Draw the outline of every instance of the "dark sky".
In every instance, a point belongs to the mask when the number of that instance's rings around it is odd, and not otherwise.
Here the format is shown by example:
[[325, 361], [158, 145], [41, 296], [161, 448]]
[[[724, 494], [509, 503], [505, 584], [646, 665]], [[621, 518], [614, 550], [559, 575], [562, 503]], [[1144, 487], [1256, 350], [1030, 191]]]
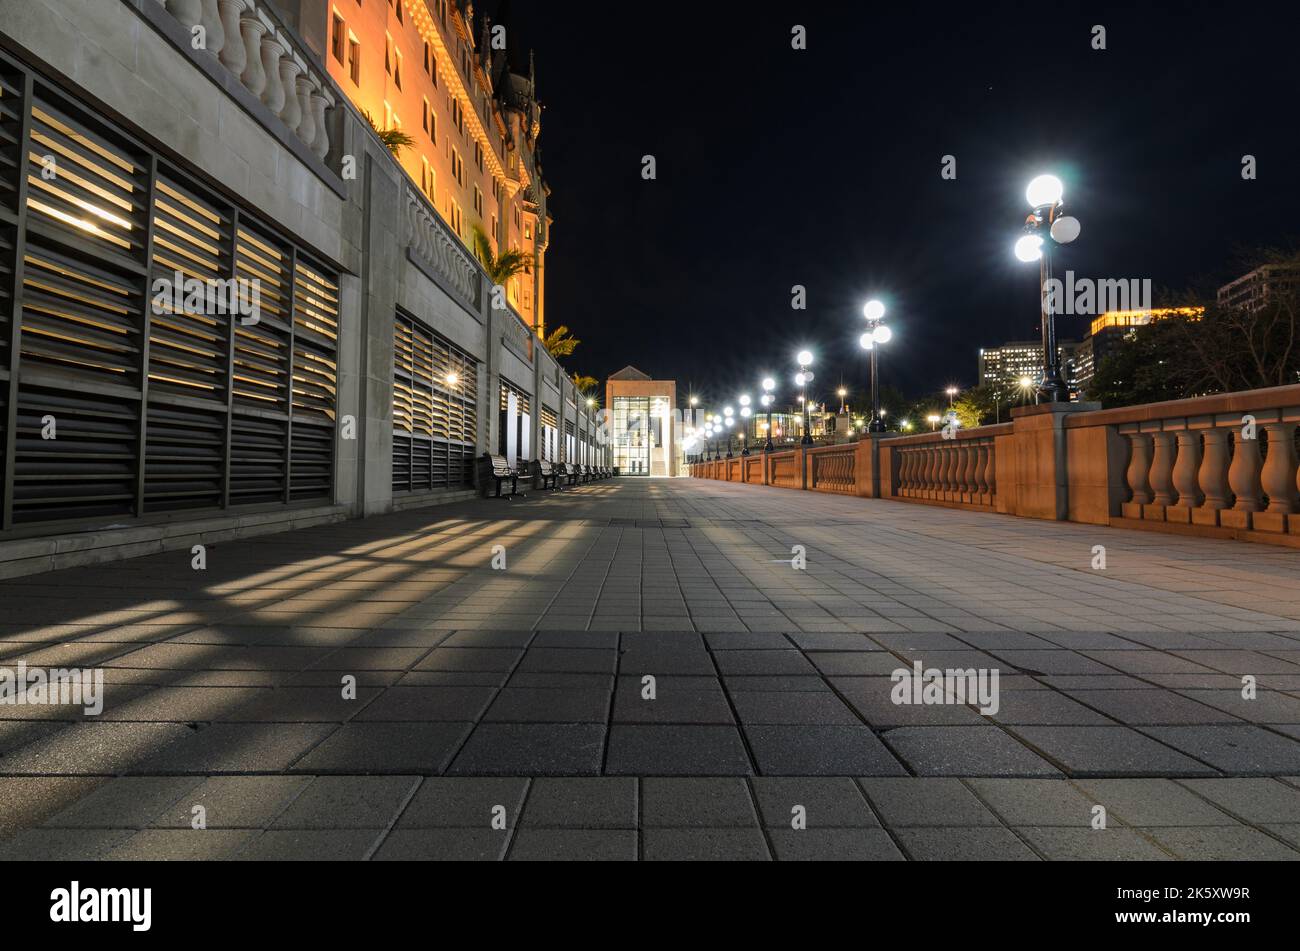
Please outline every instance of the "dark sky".
[[[1288, 243], [1300, 229], [1300, 148], [1295, 53], [1285, 21], [1252, 4], [971, 3], [966, 5], [718, 2], [676, 5], [565, 0], [512, 0], [511, 40], [536, 48], [540, 98], [546, 107], [541, 144], [555, 222], [548, 259], [548, 324], [567, 324], [584, 343], [566, 364], [600, 379], [629, 363], [724, 401], [773, 372], [789, 387], [794, 352], [805, 346], [817, 353], [822, 398], [843, 379], [854, 390], [866, 382], [861, 305], [873, 295], [887, 301], [896, 336], [883, 358], [884, 381], [914, 395], [976, 380], [978, 347], [1037, 334], [1037, 267], [1018, 263], [1010, 251], [1026, 215], [1025, 184], [1041, 171], [1064, 179], [1067, 204], [1084, 229], [1058, 266], [1092, 278], [1150, 278], [1157, 287], [1183, 288], [1237, 275], [1243, 248]], [[808, 311], [790, 310], [790, 287], [808, 287]], [[1242, 155], [1258, 157], [1258, 181], [1241, 180]], [[809, 49], [791, 50], [793, 24], [808, 27]], [[1065, 317], [1061, 337], [1080, 337], [1085, 318]], [[940, 179], [943, 155], [957, 156], [957, 181]], [[641, 157], [656, 156], [658, 180], [641, 180]], [[1106, 26], [1107, 50], [1090, 49], [1094, 24]]]

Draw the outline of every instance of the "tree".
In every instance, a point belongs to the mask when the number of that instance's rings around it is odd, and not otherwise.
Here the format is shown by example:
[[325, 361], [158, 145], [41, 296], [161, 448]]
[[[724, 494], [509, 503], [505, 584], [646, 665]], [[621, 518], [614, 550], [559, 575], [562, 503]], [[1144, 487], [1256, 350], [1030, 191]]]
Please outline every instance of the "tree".
[[543, 344], [548, 353], [554, 358], [558, 358], [572, 355], [582, 341], [572, 336], [567, 326], [561, 325], [549, 334], [545, 339]]
[[530, 262], [528, 254], [520, 249], [505, 250], [498, 255], [493, 252], [492, 245], [489, 237], [480, 226], [475, 225], [472, 230], [475, 254], [483, 265], [493, 283], [502, 287], [512, 278], [526, 270]]
[[594, 377], [582, 375], [575, 373], [572, 376], [572, 380], [578, 392], [584, 397], [590, 397], [599, 385], [599, 381]]

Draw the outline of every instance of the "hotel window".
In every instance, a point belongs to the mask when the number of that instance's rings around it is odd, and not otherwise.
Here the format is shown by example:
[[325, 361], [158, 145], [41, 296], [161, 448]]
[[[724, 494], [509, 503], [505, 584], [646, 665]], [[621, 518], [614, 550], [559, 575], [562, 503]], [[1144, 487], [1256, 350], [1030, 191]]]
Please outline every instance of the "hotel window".
[[397, 22], [404, 23], [403, 10], [403, 5], [402, 0], [396, 0], [395, 4]]
[[398, 51], [394, 50], [394, 80], [396, 87], [400, 90], [402, 87], [402, 67], [403, 59], [402, 54]]
[[475, 145], [475, 161], [476, 165], [480, 171], [484, 171], [484, 153], [480, 145], [476, 140]]
[[429, 119], [430, 105], [427, 98], [423, 98], [422, 103], [422, 125], [423, 129], [427, 134], [430, 130], [430, 123]]
[[426, 39], [423, 46], [423, 67], [427, 75], [433, 76], [433, 54], [431, 45]]
[[437, 120], [436, 115], [433, 111], [431, 104], [428, 109], [429, 129], [429, 135], [430, 141], [436, 145], [437, 139]]
[[360, 81], [361, 59], [361, 46], [355, 35], [349, 31], [349, 49], [348, 60], [350, 77], [354, 84], [359, 85]]
[[434, 172], [427, 159], [422, 157], [422, 167], [421, 186], [426, 195], [432, 199], [434, 198], [435, 190], [435, 183]]
[[454, 231], [458, 236], [462, 236], [462, 229], [463, 219], [461, 209], [453, 199], [450, 203], [451, 217], [451, 225]]
[[384, 126], [385, 130], [393, 128], [394, 113], [390, 104], [385, 100], [384, 105], [385, 126]]
[[345, 63], [346, 42], [347, 36], [344, 18], [335, 11], [333, 17], [333, 27], [332, 50], [334, 56], [341, 65]]
[[464, 169], [463, 162], [458, 152], [453, 148], [451, 153], [452, 159], [452, 170], [453, 176], [460, 185], [464, 186]]
[[386, 33], [385, 46], [385, 70], [390, 76], [392, 73], [392, 65], [393, 43], [391, 35]]
[[484, 215], [483, 196], [481, 190], [475, 185], [473, 192], [474, 205], [477, 216], [482, 219]]
[[524, 226], [524, 236], [526, 240], [531, 240], [532, 236], [532, 228], [531, 223], [526, 223]]

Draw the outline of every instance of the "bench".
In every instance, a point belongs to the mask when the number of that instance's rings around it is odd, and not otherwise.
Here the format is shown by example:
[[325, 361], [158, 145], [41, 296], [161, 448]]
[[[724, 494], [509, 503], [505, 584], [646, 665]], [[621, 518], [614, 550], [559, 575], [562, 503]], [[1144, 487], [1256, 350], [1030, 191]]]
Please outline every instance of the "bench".
[[498, 455], [484, 454], [478, 461], [480, 483], [485, 497], [489, 496], [489, 488], [495, 483], [495, 498], [503, 497], [503, 485], [508, 482], [510, 486], [509, 496], [518, 495], [518, 483], [519, 475], [516, 469], [512, 468], [504, 457]]
[[561, 479], [566, 479], [570, 486], [576, 486], [579, 482], [579, 475], [575, 467], [567, 465], [563, 463], [556, 463], [555, 468], [558, 474]]
[[547, 460], [537, 460], [532, 463], [532, 473], [535, 486], [544, 490], [548, 488], [561, 489], [559, 482], [560, 474], [557, 467]]
[[589, 482], [599, 481], [599, 475], [593, 466], [589, 465], [585, 465], [584, 467], [586, 479]]

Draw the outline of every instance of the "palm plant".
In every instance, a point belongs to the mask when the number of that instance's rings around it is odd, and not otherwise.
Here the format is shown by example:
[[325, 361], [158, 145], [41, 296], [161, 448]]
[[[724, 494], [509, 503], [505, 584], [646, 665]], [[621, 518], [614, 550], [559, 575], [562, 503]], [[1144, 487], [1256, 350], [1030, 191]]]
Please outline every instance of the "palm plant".
[[474, 225], [473, 230], [474, 251], [495, 285], [503, 286], [513, 277], [525, 271], [529, 264], [529, 257], [526, 251], [511, 248], [494, 255], [490, 239], [481, 227]]
[[543, 344], [548, 353], [555, 358], [570, 356], [576, 349], [580, 345], [581, 341], [572, 336], [568, 327], [563, 325], [550, 332], [545, 339]]
[[573, 373], [572, 380], [578, 392], [584, 397], [590, 397], [599, 385], [599, 381], [594, 377]]
[[381, 129], [372, 117], [369, 112], [363, 112], [364, 116], [383, 144], [395, 157], [399, 157], [402, 149], [414, 146], [415, 142], [414, 138], [410, 135], [397, 128], [387, 129]]

